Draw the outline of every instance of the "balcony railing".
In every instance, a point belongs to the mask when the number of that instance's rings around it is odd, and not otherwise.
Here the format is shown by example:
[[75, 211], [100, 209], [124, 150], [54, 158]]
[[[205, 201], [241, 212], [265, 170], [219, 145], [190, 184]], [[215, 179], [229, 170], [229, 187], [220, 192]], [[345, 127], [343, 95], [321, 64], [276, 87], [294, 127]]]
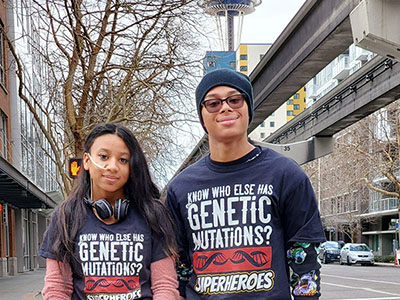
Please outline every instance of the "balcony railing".
[[381, 199], [374, 201], [373, 200], [370, 204], [370, 212], [378, 212], [385, 211], [398, 208], [398, 199], [396, 198], [383, 198], [385, 199]]
[[334, 62], [333, 66], [332, 75], [333, 79], [336, 79], [341, 80], [345, 78], [349, 75], [349, 59], [348, 55], [341, 55], [335, 59]]
[[318, 86], [315, 84], [309, 84], [311, 85], [307, 85], [307, 97], [312, 99], [316, 99], [318, 94], [317, 95]]
[[368, 56], [372, 53], [364, 49], [359, 47], [355, 47], [355, 50], [353, 59], [356, 60], [364, 61], [368, 60]]

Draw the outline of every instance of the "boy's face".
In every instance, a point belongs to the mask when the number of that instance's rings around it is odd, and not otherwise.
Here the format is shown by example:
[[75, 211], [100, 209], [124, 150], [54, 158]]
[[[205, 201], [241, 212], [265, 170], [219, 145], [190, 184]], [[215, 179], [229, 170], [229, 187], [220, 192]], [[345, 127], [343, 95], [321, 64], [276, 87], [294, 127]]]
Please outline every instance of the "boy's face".
[[[241, 108], [233, 108], [228, 105], [226, 101], [224, 101], [220, 109], [216, 112], [211, 113], [207, 111], [203, 104], [201, 110], [201, 112], [204, 127], [206, 128], [210, 138], [214, 139], [221, 142], [228, 142], [237, 139], [243, 138], [243, 135], [247, 136], [247, 132], [249, 120], [248, 107], [246, 100]], [[224, 99], [231, 96], [240, 94], [240, 92], [234, 88], [226, 86], [217, 86], [208, 91], [203, 101], [206, 101], [212, 99]]]

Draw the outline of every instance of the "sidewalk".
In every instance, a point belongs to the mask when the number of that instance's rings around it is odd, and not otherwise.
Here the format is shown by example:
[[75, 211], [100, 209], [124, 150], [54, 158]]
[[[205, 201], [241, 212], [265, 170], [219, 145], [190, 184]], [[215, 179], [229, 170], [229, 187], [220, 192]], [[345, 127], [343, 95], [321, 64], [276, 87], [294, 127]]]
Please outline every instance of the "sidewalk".
[[33, 271], [22, 273], [17, 274], [19, 275], [0, 278], [0, 300], [41, 300], [43, 299], [40, 294], [40, 292], [43, 286], [45, 273], [45, 269], [41, 268]]

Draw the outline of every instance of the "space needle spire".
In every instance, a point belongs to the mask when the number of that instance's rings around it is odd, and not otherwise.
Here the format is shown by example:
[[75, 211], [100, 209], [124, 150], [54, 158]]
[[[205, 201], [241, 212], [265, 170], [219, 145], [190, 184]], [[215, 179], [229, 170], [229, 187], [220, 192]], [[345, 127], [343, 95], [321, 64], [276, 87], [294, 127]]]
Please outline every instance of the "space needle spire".
[[237, 17], [239, 22], [238, 25], [238, 30], [237, 34], [238, 44], [240, 43], [240, 40], [243, 23], [243, 16], [254, 12], [256, 6], [260, 5], [262, 0], [199, 0], [198, 5], [203, 9], [205, 13], [216, 17], [219, 37], [222, 42], [222, 47], [224, 51], [234, 51], [235, 46], [234, 35], [234, 18]]

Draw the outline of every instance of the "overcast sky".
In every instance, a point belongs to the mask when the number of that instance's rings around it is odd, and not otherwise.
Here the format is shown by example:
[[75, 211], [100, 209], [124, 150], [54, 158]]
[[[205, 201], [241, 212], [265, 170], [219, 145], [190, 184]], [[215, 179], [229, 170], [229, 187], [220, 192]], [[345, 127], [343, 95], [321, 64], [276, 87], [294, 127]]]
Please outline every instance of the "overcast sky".
[[286, 26], [305, 2], [305, 0], [262, 0], [261, 4], [255, 8], [255, 12], [244, 17], [243, 30], [241, 40], [242, 43], [273, 43]]

